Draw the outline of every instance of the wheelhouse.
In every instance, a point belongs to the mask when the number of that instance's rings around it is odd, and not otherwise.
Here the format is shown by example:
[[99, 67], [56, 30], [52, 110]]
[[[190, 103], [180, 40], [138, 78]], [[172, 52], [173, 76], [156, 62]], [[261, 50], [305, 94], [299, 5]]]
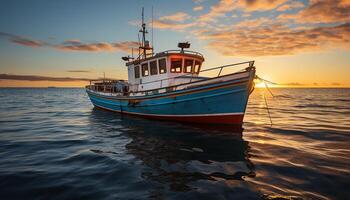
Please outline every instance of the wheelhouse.
[[158, 88], [168, 87], [174, 85], [189, 82], [190, 78], [192, 80], [197, 79], [203, 62], [204, 62], [204, 57], [200, 53], [192, 51], [176, 50], [171, 50], [156, 54], [153, 56], [144, 59], [134, 60], [126, 63], [128, 70], [128, 77], [129, 89], [134, 92], [146, 90], [150, 90]]

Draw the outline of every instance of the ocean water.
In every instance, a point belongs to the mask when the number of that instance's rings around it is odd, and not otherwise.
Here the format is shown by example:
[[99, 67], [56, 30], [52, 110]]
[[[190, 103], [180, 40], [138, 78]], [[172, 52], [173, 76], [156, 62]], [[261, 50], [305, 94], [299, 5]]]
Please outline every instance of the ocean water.
[[[350, 199], [350, 89], [272, 89], [273, 97], [266, 90], [256, 89], [250, 98], [243, 127], [209, 126], [147, 120], [94, 109], [83, 89], [53, 89], [0, 89], [0, 199], [238, 199]], [[270, 111], [272, 126], [267, 112]], [[263, 97], [267, 99], [268, 111]]]

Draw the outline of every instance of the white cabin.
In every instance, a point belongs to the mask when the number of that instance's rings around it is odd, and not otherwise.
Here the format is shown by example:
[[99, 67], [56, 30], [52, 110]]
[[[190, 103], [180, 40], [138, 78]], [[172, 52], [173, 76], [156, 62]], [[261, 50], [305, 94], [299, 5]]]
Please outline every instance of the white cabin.
[[199, 79], [198, 74], [204, 61], [204, 57], [199, 53], [191, 51], [175, 50], [171, 50], [156, 54], [153, 56], [142, 59], [135, 60], [125, 63], [128, 68], [128, 74], [129, 92], [139, 92], [149, 90], [158, 89], [189, 82], [194, 80]]

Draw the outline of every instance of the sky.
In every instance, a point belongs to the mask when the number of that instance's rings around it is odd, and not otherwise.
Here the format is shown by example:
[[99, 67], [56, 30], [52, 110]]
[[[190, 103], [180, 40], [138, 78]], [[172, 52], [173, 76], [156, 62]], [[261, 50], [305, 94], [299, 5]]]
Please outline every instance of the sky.
[[[127, 69], [121, 57], [130, 54], [131, 48], [137, 46], [139, 27], [142, 7], [144, 7], [149, 33], [151, 33], [152, 6], [153, 8], [153, 44], [156, 52], [177, 48], [177, 43], [187, 41], [191, 42], [191, 50], [201, 52], [205, 57], [203, 69], [237, 62], [255, 60], [258, 75], [283, 87], [350, 87], [350, 0], [179, 0], [175, 1], [145, 0], [49, 0], [0, 0], [0, 87], [45, 87], [50, 86], [73, 87], [82, 87], [87, 84], [87, 80], [101, 78], [105, 72], [106, 77], [116, 79], [127, 79]], [[151, 41], [151, 34], [147, 37]]]

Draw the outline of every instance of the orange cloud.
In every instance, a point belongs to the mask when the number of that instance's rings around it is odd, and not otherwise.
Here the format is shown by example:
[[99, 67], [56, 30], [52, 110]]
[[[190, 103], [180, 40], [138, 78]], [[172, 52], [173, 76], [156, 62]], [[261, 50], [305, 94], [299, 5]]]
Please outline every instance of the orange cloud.
[[214, 21], [216, 17], [223, 16], [224, 16], [226, 12], [233, 11], [236, 7], [234, 0], [222, 0], [217, 4], [212, 6], [210, 9], [209, 13], [203, 15], [199, 17], [199, 21], [203, 22], [207, 22]]
[[[350, 17], [349, 12], [350, 0], [310, 0], [309, 5], [305, 6], [302, 2], [294, 0], [223, 0], [212, 6], [209, 12], [201, 16], [196, 20], [186, 23], [180, 23], [160, 21], [155, 21], [155, 27], [164, 29], [177, 30], [182, 30], [186, 29], [199, 39], [208, 41], [209, 47], [224, 55], [231, 56], [241, 55], [246, 56], [265, 56], [294, 54], [305, 51], [321, 51], [327, 49], [344, 49], [349, 50], [350, 42], [350, 22]], [[264, 11], [274, 9], [281, 11], [281, 12], [296, 8], [304, 8], [300, 11], [293, 14], [281, 14], [278, 19], [273, 19], [266, 17], [255, 19], [241, 21], [235, 24], [227, 25], [227, 18], [224, 23], [217, 19], [237, 9], [245, 11], [242, 15], [254, 13], [252, 11]], [[293, 23], [295, 21], [317, 23], [325, 22], [328, 25], [319, 27], [315, 26], [309, 27], [303, 27]], [[337, 21], [337, 24], [332, 23]]]
[[275, 23], [275, 22], [267, 18], [263, 17], [261, 18], [255, 19], [242, 21], [234, 25], [236, 28], [241, 27], [241, 28], [245, 27], [249, 27], [250, 28], [264, 25], [267, 26], [265, 25], [270, 25], [274, 23]]
[[221, 1], [217, 4], [216, 4], [211, 7], [209, 12], [199, 17], [199, 21], [202, 22], [212, 22], [216, 20], [216, 18], [225, 16], [226, 13], [239, 9], [249, 12], [256, 11], [264, 11], [273, 9], [287, 2], [289, 0], [219, 0]]
[[188, 28], [192, 27], [196, 24], [192, 23], [180, 23], [168, 21], [154, 20], [153, 23], [154, 28], [163, 29], [167, 29], [180, 31], [185, 29]]
[[303, 51], [310, 51], [327, 49], [333, 47], [349, 49], [350, 41], [350, 23], [337, 26], [329, 27], [321, 27], [309, 29], [300, 29], [296, 30], [279, 24], [274, 24], [267, 26], [259, 26], [251, 28], [235, 28], [231, 30], [223, 31], [218, 30], [214, 31], [207, 31], [197, 32], [197, 35], [201, 38], [209, 41], [208, 46], [222, 54], [228, 56], [259, 56], [282, 55], [294, 54]]
[[187, 28], [191, 27], [195, 25], [194, 23], [185, 23], [185, 21], [192, 18], [189, 14], [182, 12], [177, 12], [177, 13], [170, 15], [163, 16], [158, 19], [153, 21], [153, 26], [154, 28], [163, 29], [167, 29], [172, 30], [181, 31]]
[[292, 1], [294, 2], [288, 3], [283, 5], [276, 9], [279, 11], [283, 11], [299, 8], [301, 8], [305, 6], [302, 2], [296, 1]]
[[248, 11], [254, 11], [269, 10], [273, 9], [281, 5], [286, 2], [288, 1], [286, 0], [237, 0], [236, 2], [238, 5], [238, 7], [242, 8]]
[[204, 9], [204, 7], [202, 6], [196, 6], [192, 9], [195, 11], [199, 11]]
[[339, 4], [341, 6], [345, 7], [350, 6], [350, 0], [341, 0]]
[[309, 6], [305, 9], [295, 14], [283, 14], [278, 17], [281, 19], [290, 19], [294, 20], [299, 23], [344, 23], [350, 21], [350, 0], [311, 0]]
[[175, 13], [171, 15], [163, 16], [158, 19], [161, 21], [167, 21], [178, 22], [182, 22], [192, 17], [188, 14], [183, 12], [178, 12], [176, 13]]

